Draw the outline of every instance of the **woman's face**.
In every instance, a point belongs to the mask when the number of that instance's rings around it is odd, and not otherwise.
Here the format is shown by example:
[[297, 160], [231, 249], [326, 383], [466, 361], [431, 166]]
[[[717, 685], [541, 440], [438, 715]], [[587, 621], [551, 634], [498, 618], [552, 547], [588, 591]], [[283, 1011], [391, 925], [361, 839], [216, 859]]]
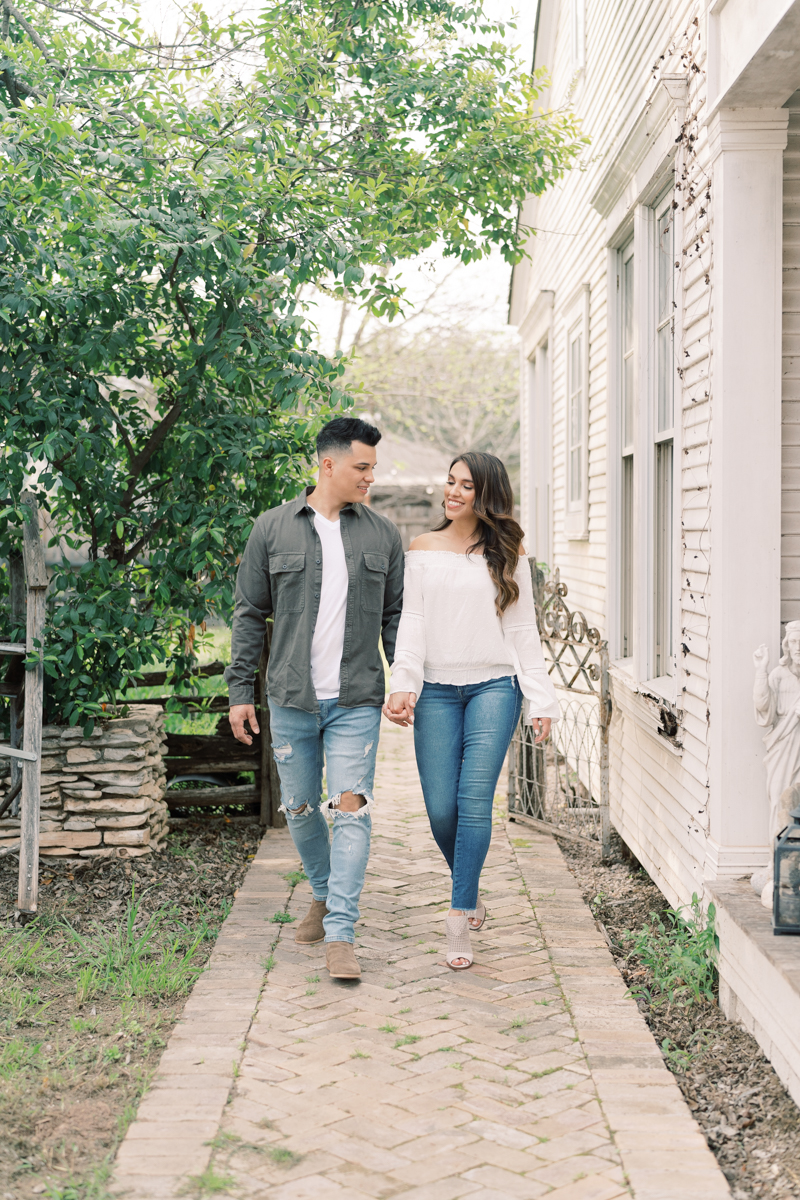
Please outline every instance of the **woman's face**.
[[444, 507], [446, 517], [453, 521], [468, 520], [471, 524], [474, 518], [474, 511], [475, 489], [468, 467], [464, 462], [460, 461], [453, 464], [444, 488]]

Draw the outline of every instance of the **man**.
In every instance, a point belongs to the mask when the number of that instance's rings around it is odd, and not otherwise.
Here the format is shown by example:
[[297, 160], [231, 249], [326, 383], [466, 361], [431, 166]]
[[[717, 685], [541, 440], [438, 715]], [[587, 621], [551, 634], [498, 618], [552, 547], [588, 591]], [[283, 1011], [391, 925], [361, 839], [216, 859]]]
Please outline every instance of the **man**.
[[[319, 480], [294, 501], [263, 513], [256, 521], [239, 568], [233, 624], [231, 664], [224, 673], [229, 686], [230, 724], [238, 741], [253, 744], [245, 726], [259, 733], [253, 702], [253, 678], [261, 654], [267, 616], [275, 619], [267, 674], [272, 742], [289, 829], [311, 885], [313, 898], [309, 912], [297, 928], [296, 941], [306, 946], [325, 940], [327, 965], [332, 978], [355, 979], [361, 975], [354, 951], [354, 929], [369, 851], [371, 828], [370, 807], [385, 683], [379, 644], [382, 633], [385, 655], [391, 663], [402, 604], [404, 552], [394, 523], [364, 505], [372, 481], [380, 432], [364, 420], [343, 417], [330, 421], [318, 435]], [[326, 762], [328, 801], [321, 805], [323, 751]], [[324, 808], [334, 815], [330, 842]]]

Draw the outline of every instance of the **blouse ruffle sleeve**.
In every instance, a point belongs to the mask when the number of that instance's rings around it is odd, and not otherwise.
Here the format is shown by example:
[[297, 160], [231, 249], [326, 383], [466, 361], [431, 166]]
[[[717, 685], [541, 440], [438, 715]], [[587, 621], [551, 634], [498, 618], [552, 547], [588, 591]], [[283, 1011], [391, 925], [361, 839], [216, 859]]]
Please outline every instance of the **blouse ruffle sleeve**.
[[521, 557], [514, 577], [519, 587], [520, 595], [518, 601], [507, 608], [502, 618], [504, 640], [512, 655], [519, 684], [524, 697], [524, 723], [531, 723], [534, 718], [547, 718], [558, 720], [561, 715], [559, 702], [545, 663], [538, 631], [530, 570], [526, 559]]
[[404, 580], [403, 607], [397, 634], [394, 660], [391, 667], [390, 692], [414, 692], [418, 698], [422, 690], [426, 647], [422, 578], [423, 572], [421, 564], [407, 558], [406, 562]]

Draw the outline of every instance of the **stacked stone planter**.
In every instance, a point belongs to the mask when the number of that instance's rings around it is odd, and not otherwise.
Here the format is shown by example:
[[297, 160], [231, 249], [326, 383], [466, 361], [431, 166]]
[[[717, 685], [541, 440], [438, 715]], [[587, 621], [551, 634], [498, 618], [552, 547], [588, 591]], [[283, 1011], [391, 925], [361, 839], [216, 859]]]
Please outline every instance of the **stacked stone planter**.
[[[97, 725], [91, 737], [84, 737], [81, 729], [47, 725], [43, 729], [41, 784], [40, 856], [44, 857], [131, 857], [147, 855], [161, 848], [167, 835], [168, 809], [164, 799], [166, 788], [164, 713], [158, 705], [129, 705], [128, 716]], [[19, 821], [8, 817], [0, 819], [0, 844], [18, 836]], [[0, 802], [9, 788], [9, 773], [0, 779]]]

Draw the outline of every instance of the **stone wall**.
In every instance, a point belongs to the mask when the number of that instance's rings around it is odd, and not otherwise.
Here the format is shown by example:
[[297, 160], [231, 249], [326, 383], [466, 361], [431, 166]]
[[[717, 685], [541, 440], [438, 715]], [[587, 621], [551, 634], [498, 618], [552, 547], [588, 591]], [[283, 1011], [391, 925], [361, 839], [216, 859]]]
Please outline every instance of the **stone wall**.
[[[127, 716], [97, 725], [91, 737], [86, 738], [79, 727], [44, 726], [43, 731], [41, 787], [40, 851], [41, 857], [129, 857], [145, 855], [161, 848], [167, 835], [168, 809], [164, 799], [166, 788], [164, 713], [158, 705], [129, 705]], [[19, 836], [19, 820], [7, 816], [0, 820], [0, 845]], [[9, 789], [8, 759], [0, 759], [5, 774], [0, 780], [0, 802]]]

